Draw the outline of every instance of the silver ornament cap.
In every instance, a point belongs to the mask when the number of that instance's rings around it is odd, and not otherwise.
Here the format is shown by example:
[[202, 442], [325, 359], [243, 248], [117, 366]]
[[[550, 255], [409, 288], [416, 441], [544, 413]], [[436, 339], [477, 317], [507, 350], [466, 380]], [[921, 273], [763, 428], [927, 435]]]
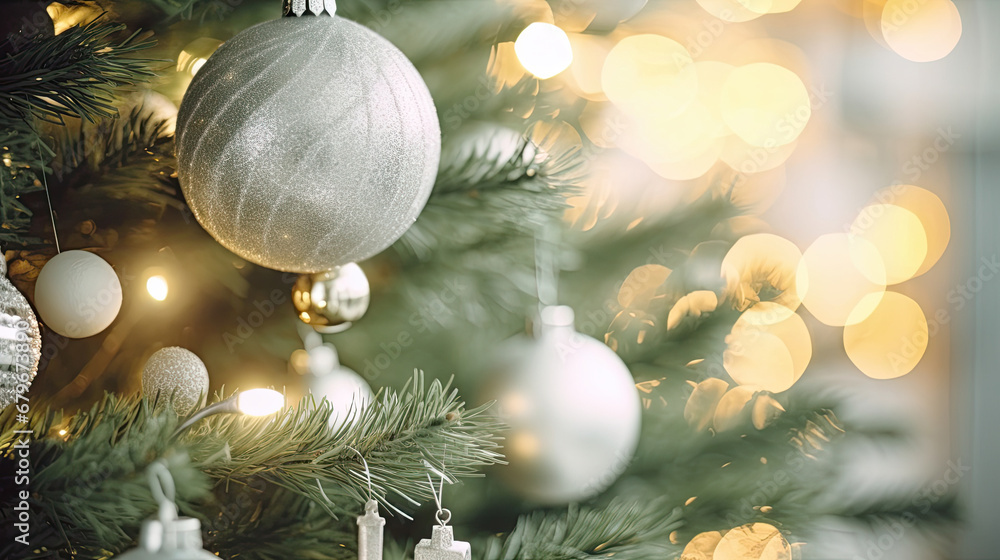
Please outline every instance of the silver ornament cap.
[[292, 301], [301, 321], [313, 327], [318, 331], [327, 333], [338, 332], [350, 327], [352, 323], [363, 317], [370, 303], [370, 284], [362, 269], [354, 262], [326, 272], [300, 275], [292, 290]]

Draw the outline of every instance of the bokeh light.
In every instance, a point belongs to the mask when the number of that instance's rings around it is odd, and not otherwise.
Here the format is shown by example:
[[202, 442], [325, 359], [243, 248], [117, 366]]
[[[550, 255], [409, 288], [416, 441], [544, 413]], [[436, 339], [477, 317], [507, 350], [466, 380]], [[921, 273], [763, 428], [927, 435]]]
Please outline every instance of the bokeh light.
[[720, 540], [714, 552], [713, 560], [791, 560], [791, 548], [787, 541], [775, 527], [766, 523], [753, 523], [734, 528], [727, 532]]
[[177, 58], [177, 72], [185, 72], [193, 76], [198, 72], [216, 50], [221, 46], [222, 42], [216, 39], [205, 37], [201, 37], [187, 44]]
[[568, 37], [564, 31], [558, 27], [549, 23], [536, 22], [527, 26], [520, 34], [515, 42], [514, 47], [518, 59], [527, 70], [540, 79], [548, 79], [560, 73], [570, 66], [573, 60], [573, 51]]
[[906, 209], [913, 213], [920, 221], [926, 234], [927, 246], [927, 253], [923, 262], [914, 275], [918, 276], [923, 274], [936, 264], [943, 254], [949, 243], [951, 234], [951, 224], [947, 209], [939, 197], [928, 190], [912, 185], [894, 185], [875, 194], [876, 199], [888, 201], [892, 204]]
[[570, 67], [571, 84], [575, 90], [581, 97], [591, 100], [606, 100], [603, 89], [601, 76], [605, 60], [613, 44], [606, 37], [586, 34], [573, 34], [569, 36], [573, 52], [573, 60]]
[[749, 416], [748, 404], [753, 397], [755, 389], [747, 386], [736, 386], [725, 393], [719, 401], [713, 417], [713, 427], [718, 433], [734, 429], [744, 425]]
[[907, 60], [918, 62], [928, 62], [938, 60], [948, 55], [956, 46], [962, 36], [962, 21], [957, 7], [952, 0], [886, 0], [881, 15], [881, 30], [886, 42], [892, 50]]
[[770, 294], [770, 300], [793, 312], [798, 309], [801, 303], [796, 287], [795, 279], [802, 253], [791, 241], [770, 233], [760, 233], [741, 237], [731, 248], [722, 262], [722, 273], [726, 281], [728, 294], [737, 301], [741, 308], [745, 307], [750, 299], [758, 300], [762, 291], [766, 299]]
[[869, 316], [878, 304], [885, 289], [885, 267], [880, 254], [876, 247], [866, 240], [843, 233], [821, 235], [804, 253], [796, 274], [796, 289], [803, 304], [819, 321], [832, 326], [842, 326], [859, 322]]
[[929, 335], [927, 320], [919, 304], [907, 296], [893, 292], [886, 292], [878, 305], [864, 321], [845, 327], [843, 336], [846, 353], [853, 363], [867, 376], [877, 379], [892, 379], [909, 373], [922, 358], [927, 347]]
[[691, 56], [680, 43], [662, 36], [650, 34], [629, 36], [616, 44], [608, 54], [602, 72], [602, 86], [607, 97], [624, 111], [646, 119], [656, 118], [665, 119], [679, 115], [698, 97], [698, 78]]
[[720, 531], [712, 531], [701, 533], [692, 538], [684, 548], [681, 554], [681, 560], [712, 560], [714, 551], [723, 535]]
[[808, 329], [800, 316], [789, 311], [787, 307], [771, 302], [761, 302], [743, 313], [734, 325], [730, 334], [726, 339], [727, 347], [722, 359], [725, 369], [737, 384], [760, 388], [775, 393], [787, 390], [801, 377], [812, 357], [812, 345]]
[[749, 21], [769, 12], [772, 8], [773, 0], [697, 0], [699, 5], [710, 14], [722, 20], [733, 23], [737, 23]]
[[797, 7], [800, 4], [802, 0], [773, 0], [771, 6], [767, 12], [771, 14], [785, 13], [790, 11]]
[[811, 116], [809, 93], [799, 77], [788, 69], [769, 63], [755, 63], [736, 68], [730, 74], [722, 90], [721, 105], [723, 120], [733, 132], [750, 145], [771, 149], [791, 143], [802, 133]]
[[851, 234], [872, 243], [880, 253], [885, 266], [886, 284], [891, 285], [906, 281], [915, 275], [924, 262], [927, 255], [927, 237], [921, 222], [912, 212], [896, 205], [884, 204], [876, 204], [863, 208], [851, 226]]
[[625, 279], [619, 291], [617, 298], [619, 304], [623, 307], [646, 307], [656, 296], [663, 284], [671, 274], [671, 269], [657, 264], [648, 264], [636, 268]]
[[688, 399], [684, 411], [684, 419], [695, 431], [702, 431], [708, 428], [713, 422], [716, 409], [721, 399], [730, 386], [726, 381], [716, 378], [708, 378], [694, 386], [692, 393]]
[[698, 318], [704, 313], [714, 312], [718, 305], [718, 298], [715, 292], [706, 290], [699, 290], [690, 293], [680, 298], [671, 309], [668, 315], [667, 325], [667, 329], [671, 330], [677, 327], [685, 318], [689, 317]]

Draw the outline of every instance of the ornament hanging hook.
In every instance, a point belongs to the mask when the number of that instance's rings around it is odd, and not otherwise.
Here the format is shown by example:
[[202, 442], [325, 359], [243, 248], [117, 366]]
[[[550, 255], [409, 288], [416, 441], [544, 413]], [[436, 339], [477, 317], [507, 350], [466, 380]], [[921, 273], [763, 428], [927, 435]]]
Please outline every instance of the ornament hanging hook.
[[[451, 518], [452, 514], [447, 508], [444, 508], [442, 503], [443, 497], [443, 489], [445, 481], [445, 477], [442, 475], [439, 487], [437, 489], [428, 471], [427, 476], [433, 497], [437, 506], [437, 510], [435, 514], [435, 518], [442, 527], [447, 525]], [[434, 470], [425, 460], [426, 465]]]
[[535, 235], [534, 242], [536, 290], [538, 299], [539, 313], [544, 307], [558, 305], [558, 290], [559, 268], [556, 252], [559, 242], [559, 232], [552, 224], [546, 224], [541, 226]]
[[175, 502], [175, 486], [174, 481], [165, 461], [161, 458], [150, 464], [147, 470], [147, 475], [151, 492], [159, 507], [159, 516], [162, 522], [178, 518], [177, 508]]
[[365, 458], [359, 451], [354, 448], [350, 446], [346, 446], [347, 449], [349, 449], [358, 455], [362, 462], [365, 470], [364, 473], [366, 477], [369, 492], [368, 499], [370, 501], [375, 501], [372, 479], [368, 464]]

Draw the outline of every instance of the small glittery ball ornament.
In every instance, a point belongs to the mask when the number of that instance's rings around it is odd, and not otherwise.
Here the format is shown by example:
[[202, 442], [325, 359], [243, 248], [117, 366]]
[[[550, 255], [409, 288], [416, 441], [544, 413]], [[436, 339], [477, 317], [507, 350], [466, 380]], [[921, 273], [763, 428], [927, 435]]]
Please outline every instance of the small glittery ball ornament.
[[320, 272], [373, 256], [395, 242], [414, 222], [430, 195], [440, 159], [440, 129], [433, 101], [423, 79], [402, 52], [378, 34], [349, 20], [326, 14], [283, 18], [249, 27], [222, 45], [195, 75], [179, 109], [176, 146], [179, 179], [190, 209], [204, 228], [222, 245], [247, 260], [269, 268], [298, 273]]
[[104, 330], [115, 320], [122, 305], [122, 287], [114, 269], [104, 259], [90, 252], [78, 250], [60, 252], [47, 262], [40, 271], [35, 285], [34, 302], [43, 323], [58, 334], [71, 338], [83, 338], [92, 336]]
[[518, 336], [502, 345], [486, 382], [486, 400], [496, 400], [500, 418], [510, 427], [506, 437], [505, 454], [509, 464], [498, 470], [510, 487], [528, 499], [543, 504], [559, 504], [587, 499], [606, 489], [627, 468], [636, 447], [640, 429], [641, 401], [631, 374], [619, 357], [604, 344], [575, 330], [573, 310], [564, 306], [551, 306], [543, 309], [532, 337]]
[[37, 320], [25, 297], [14, 287], [6, 275], [6, 262], [0, 258], [0, 411], [16, 401], [19, 394], [26, 393], [35, 377], [41, 352], [41, 338]]
[[160, 403], [172, 398], [173, 406], [178, 415], [185, 416], [203, 404], [209, 389], [209, 377], [206, 367], [199, 357], [189, 350], [178, 347], [165, 347], [152, 354], [146, 363], [142, 375], [142, 385], [143, 395]]
[[370, 285], [363, 271], [357, 264], [350, 263], [326, 272], [300, 275], [292, 289], [292, 302], [301, 320], [322, 332], [336, 332], [348, 328], [351, 323], [361, 318], [367, 310], [370, 302]]

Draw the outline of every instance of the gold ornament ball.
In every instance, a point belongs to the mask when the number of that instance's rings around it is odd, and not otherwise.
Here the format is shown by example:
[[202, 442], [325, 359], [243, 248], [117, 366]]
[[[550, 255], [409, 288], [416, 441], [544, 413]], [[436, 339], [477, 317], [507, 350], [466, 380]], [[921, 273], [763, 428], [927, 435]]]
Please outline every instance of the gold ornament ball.
[[300, 319], [321, 332], [335, 332], [346, 329], [353, 322], [363, 317], [370, 303], [370, 286], [367, 278], [361, 268], [354, 262], [323, 273], [300, 275], [293, 288], [292, 300]]

